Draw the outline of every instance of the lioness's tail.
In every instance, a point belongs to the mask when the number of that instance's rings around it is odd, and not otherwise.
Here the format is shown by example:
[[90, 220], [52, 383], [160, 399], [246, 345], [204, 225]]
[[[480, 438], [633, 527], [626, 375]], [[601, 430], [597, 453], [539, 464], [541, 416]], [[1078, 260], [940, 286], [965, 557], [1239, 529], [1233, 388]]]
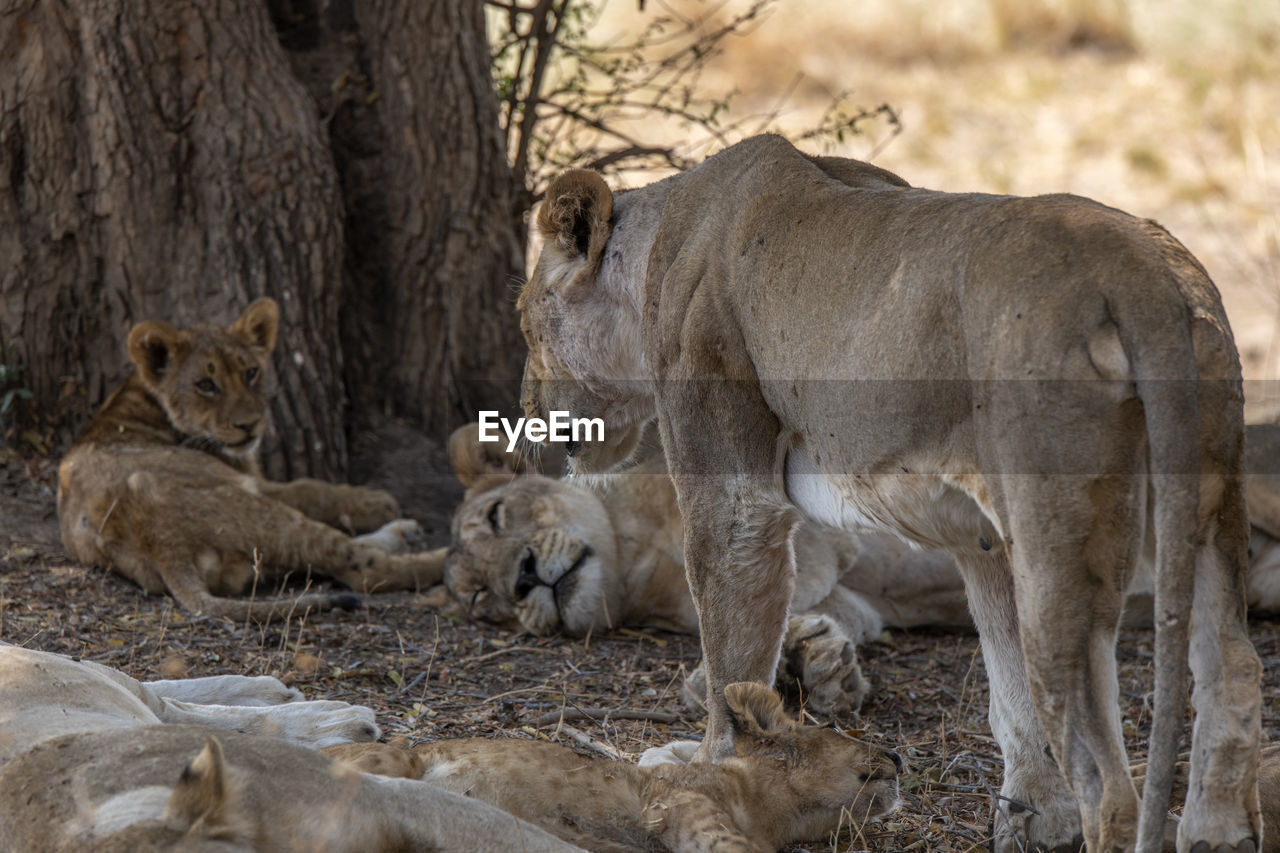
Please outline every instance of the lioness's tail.
[[[1198, 373], [1189, 310], [1180, 298], [1151, 299], [1147, 300], [1140, 304], [1111, 306], [1117, 315], [1120, 341], [1131, 362], [1138, 395], [1143, 405], [1148, 443], [1148, 472], [1151, 478], [1156, 549], [1154, 574], [1155, 692], [1146, 781], [1142, 791], [1137, 850], [1158, 853], [1161, 848], [1187, 697], [1189, 630], [1194, 581], [1199, 512], [1201, 423], [1197, 383]], [[1178, 294], [1177, 282], [1169, 280], [1169, 289]], [[1127, 325], [1126, 316], [1141, 320]]]

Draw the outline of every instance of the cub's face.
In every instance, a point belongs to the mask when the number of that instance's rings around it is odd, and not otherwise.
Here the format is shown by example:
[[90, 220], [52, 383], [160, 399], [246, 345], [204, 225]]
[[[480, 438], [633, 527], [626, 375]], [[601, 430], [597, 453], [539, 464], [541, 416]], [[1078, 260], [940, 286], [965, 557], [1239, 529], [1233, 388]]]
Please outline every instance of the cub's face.
[[559, 632], [578, 637], [593, 629], [602, 631], [617, 623], [621, 590], [617, 575], [616, 542], [612, 526], [602, 504], [590, 491], [537, 475], [528, 475], [468, 497], [454, 517], [451, 546], [445, 563], [444, 582], [454, 597], [474, 615], [495, 622], [517, 622], [532, 634], [545, 635]]
[[901, 758], [883, 748], [855, 739], [834, 728], [803, 725], [787, 716], [775, 691], [756, 683], [737, 683], [726, 685], [724, 692], [734, 730], [735, 756], [724, 761], [744, 763], [756, 776], [765, 775], [765, 789], [786, 792], [798, 798], [791, 815], [787, 838], [821, 838], [851, 819], [856, 826], [873, 817], [885, 814], [896, 808], [899, 794], [898, 775], [902, 769]]
[[[901, 767], [901, 759], [894, 760], [893, 754], [873, 745], [854, 739], [831, 727], [803, 726], [794, 733], [794, 741], [787, 750], [791, 780], [795, 790], [803, 792], [806, 802], [801, 806], [800, 819], [807, 815], [816, 822], [834, 816], [838, 826], [840, 814], [848, 814], [857, 823], [892, 811], [898, 803], [899, 793], [898, 777]], [[822, 837], [829, 829], [810, 836], [801, 831], [796, 837]]]
[[[522, 404], [527, 417], [547, 419], [550, 411], [566, 411], [570, 417], [601, 418], [605, 427], [605, 440], [568, 448], [571, 471], [602, 472], [627, 459], [635, 448], [645, 422], [653, 417], [653, 402], [644, 361], [640, 316], [617, 282], [606, 281], [601, 269], [612, 232], [613, 196], [596, 173], [578, 171], [565, 174], [551, 184], [536, 224], [545, 242], [531, 278], [520, 293], [521, 326], [529, 351], [522, 383]], [[619, 245], [613, 252], [619, 255], [625, 250]]]
[[164, 408], [173, 426], [186, 436], [185, 444], [234, 457], [249, 456], [255, 451], [265, 427], [264, 381], [270, 355], [275, 345], [279, 313], [274, 301], [262, 298], [251, 304], [236, 322], [226, 329], [201, 325], [182, 331], [154, 321], [137, 325], [129, 334], [128, 351], [142, 381]]

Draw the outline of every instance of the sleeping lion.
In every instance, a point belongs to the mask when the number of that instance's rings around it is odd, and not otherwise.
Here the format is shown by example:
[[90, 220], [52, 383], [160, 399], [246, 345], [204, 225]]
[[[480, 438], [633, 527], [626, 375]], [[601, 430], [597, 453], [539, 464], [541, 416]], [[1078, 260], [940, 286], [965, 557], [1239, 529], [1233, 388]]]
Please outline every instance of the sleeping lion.
[[[598, 478], [592, 488], [530, 472], [530, 465], [492, 443], [480, 443], [476, 423], [457, 429], [450, 440], [450, 460], [467, 493], [453, 520], [452, 542], [445, 559], [444, 584], [473, 617], [518, 624], [532, 633], [576, 636], [626, 626], [647, 626], [696, 635], [699, 625], [684, 573], [681, 518], [660, 450], [648, 441], [625, 472]], [[968, 625], [961, 580], [945, 555], [913, 549], [890, 535], [854, 535], [813, 523], [800, 527], [794, 544], [798, 568], [784, 654], [778, 672], [779, 685], [800, 684], [812, 711], [847, 713], [858, 709], [868, 688], [858, 665], [856, 646], [889, 627]], [[691, 704], [701, 705], [701, 670], [691, 678], [684, 695]]]

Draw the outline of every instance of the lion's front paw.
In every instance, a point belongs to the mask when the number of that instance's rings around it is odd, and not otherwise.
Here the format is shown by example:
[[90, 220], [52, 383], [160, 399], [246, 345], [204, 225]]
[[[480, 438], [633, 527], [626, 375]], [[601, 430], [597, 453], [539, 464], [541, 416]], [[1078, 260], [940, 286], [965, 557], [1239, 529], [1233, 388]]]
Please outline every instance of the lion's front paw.
[[400, 518], [401, 514], [398, 502], [388, 493], [382, 490], [355, 486], [345, 489], [342, 511], [342, 526], [358, 533], [376, 530]]
[[393, 554], [417, 553], [426, 549], [426, 536], [419, 524], [411, 519], [396, 519], [382, 526], [374, 532], [355, 537], [355, 541], [375, 547]]
[[1078, 810], [1074, 799], [1066, 789], [1064, 779], [1062, 790], [1037, 797], [1006, 784], [992, 817], [993, 853], [1016, 853], [1020, 851], [1040, 851], [1044, 853], [1077, 853], [1084, 845]]
[[870, 687], [861, 672], [854, 643], [833, 619], [822, 614], [806, 614], [789, 620], [778, 676], [779, 685], [799, 683], [807, 699], [807, 706], [817, 714], [847, 716], [858, 711]]

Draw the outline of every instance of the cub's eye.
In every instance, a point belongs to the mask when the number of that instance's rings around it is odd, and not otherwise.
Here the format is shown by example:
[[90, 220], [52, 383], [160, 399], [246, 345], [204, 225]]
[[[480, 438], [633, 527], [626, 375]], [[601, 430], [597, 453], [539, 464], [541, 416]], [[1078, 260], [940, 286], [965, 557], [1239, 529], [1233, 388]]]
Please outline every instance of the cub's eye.
[[210, 379], [204, 378], [195, 383], [195, 387], [200, 393], [208, 395], [216, 393], [218, 389], [217, 385]]
[[258, 377], [260, 371], [258, 367], [250, 367], [245, 372], [245, 379], [246, 383], [253, 383]]
[[502, 501], [498, 501], [493, 504], [489, 510], [487, 516], [491, 529], [495, 533], [500, 533], [503, 525], [504, 515], [502, 508]]

